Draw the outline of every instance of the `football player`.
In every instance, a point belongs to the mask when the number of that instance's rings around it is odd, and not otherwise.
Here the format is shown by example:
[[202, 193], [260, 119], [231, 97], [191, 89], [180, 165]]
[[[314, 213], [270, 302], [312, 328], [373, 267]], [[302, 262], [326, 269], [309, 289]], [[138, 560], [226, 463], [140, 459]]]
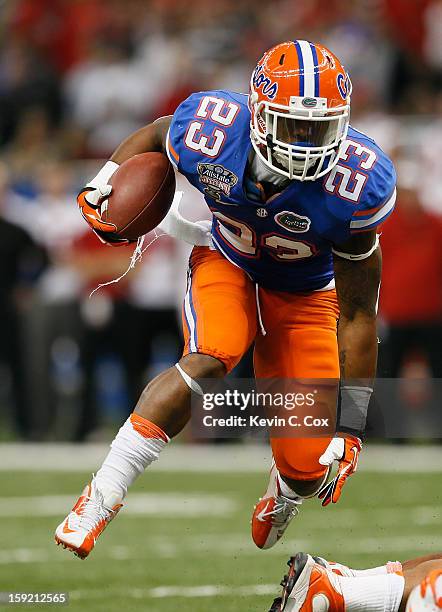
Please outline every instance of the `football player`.
[[355, 570], [339, 563], [329, 562], [320, 557], [314, 557], [305, 553], [298, 553], [288, 561], [289, 571], [281, 583], [283, 587], [282, 596], [275, 599], [269, 612], [361, 612], [395, 612], [407, 610], [407, 612], [436, 611], [442, 608], [442, 554], [435, 554], [421, 557], [404, 562], [389, 562], [382, 566], [363, 570]]
[[[249, 95], [223, 90], [196, 92], [180, 104], [173, 116], [163, 117], [136, 132], [120, 145], [110, 159], [78, 196], [80, 211], [99, 237], [112, 246], [126, 243], [102, 217], [111, 190], [110, 179], [121, 163], [137, 154], [152, 151], [166, 152], [174, 167], [205, 195], [213, 220], [207, 245], [195, 246], [190, 258], [187, 291], [183, 306], [184, 352], [179, 362], [147, 384], [133, 412], [112, 442], [108, 456], [73, 508], [56, 530], [56, 541], [85, 559], [103, 530], [116, 515], [131, 484], [153, 462], [189, 421], [191, 390], [199, 390], [197, 379], [225, 377], [235, 366], [253, 342], [255, 374], [259, 378], [340, 380], [339, 415], [335, 435], [305, 439], [275, 438], [271, 440], [274, 462], [267, 491], [257, 505], [252, 518], [252, 537], [258, 548], [269, 548], [277, 542], [305, 499], [319, 494], [324, 506], [338, 501], [345, 481], [356, 469], [377, 360], [376, 310], [381, 273], [381, 253], [376, 229], [392, 212], [395, 201], [395, 172], [391, 161], [372, 139], [349, 126], [351, 86], [349, 75], [337, 57], [322, 45], [299, 40], [281, 43], [265, 53], [252, 73]], [[337, 476], [325, 485], [333, 461], [338, 461]]]

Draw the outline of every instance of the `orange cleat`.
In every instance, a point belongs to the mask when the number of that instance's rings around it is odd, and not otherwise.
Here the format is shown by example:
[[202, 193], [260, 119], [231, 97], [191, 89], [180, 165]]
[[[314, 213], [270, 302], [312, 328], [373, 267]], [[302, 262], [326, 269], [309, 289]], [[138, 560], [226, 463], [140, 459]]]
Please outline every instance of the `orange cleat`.
[[67, 517], [57, 528], [55, 534], [55, 540], [57, 545], [61, 545], [65, 548], [70, 550], [81, 559], [85, 559], [93, 549], [98, 538], [112, 519], [114, 518], [121, 508], [122, 504], [118, 503], [109, 508], [104, 505], [104, 501], [102, 493], [98, 489], [93, 479], [85, 488], [81, 496]]
[[281, 538], [290, 522], [299, 512], [299, 507], [303, 500], [300, 498], [291, 499], [286, 497], [281, 494], [277, 477], [277, 470], [274, 464], [270, 473], [270, 479], [268, 488], [263, 498], [261, 498], [255, 507], [251, 522], [252, 526], [252, 538], [257, 547], [263, 549], [269, 549]]
[[344, 612], [345, 608], [344, 600], [339, 585], [338, 578], [334, 572], [328, 570], [320, 564], [315, 562], [313, 557], [305, 553], [298, 553], [288, 561], [289, 571], [282, 582], [283, 592], [279, 608], [275, 607], [275, 612]]

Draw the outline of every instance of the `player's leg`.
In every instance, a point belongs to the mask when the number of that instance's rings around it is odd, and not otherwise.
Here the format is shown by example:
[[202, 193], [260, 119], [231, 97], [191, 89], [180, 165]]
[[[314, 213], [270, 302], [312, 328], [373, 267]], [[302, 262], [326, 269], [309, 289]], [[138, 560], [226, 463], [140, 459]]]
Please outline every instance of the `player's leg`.
[[437, 561], [439, 560], [442, 564], [442, 553], [434, 553], [405, 561], [402, 565], [405, 572], [407, 572], [413, 569], [417, 566], [423, 564], [428, 561]]
[[329, 570], [343, 577], [360, 577], [378, 575], [383, 575], [403, 571], [403, 565], [398, 561], [388, 561], [386, 564], [369, 568], [361, 569], [354, 569], [342, 563], [333, 561], [329, 561], [319, 556], [313, 556], [314, 559]]
[[[270, 320], [270, 314], [276, 310], [285, 315], [283, 326], [276, 319], [274, 327], [270, 329], [265, 337], [259, 339], [255, 353], [255, 363], [257, 376], [291, 379], [311, 379], [317, 381], [316, 387], [321, 387], [321, 396], [325, 406], [334, 404], [339, 376], [339, 365], [337, 339], [337, 329], [338, 309], [335, 291], [313, 293], [307, 296], [295, 296], [263, 292], [263, 317]], [[328, 471], [317, 461], [329, 444], [330, 438], [272, 438], [272, 449], [282, 480], [299, 494], [307, 497], [315, 494], [322, 483]]]
[[348, 577], [331, 570], [320, 558], [313, 557], [305, 553], [298, 553], [288, 561], [289, 570], [282, 583], [283, 589], [281, 596], [275, 600], [271, 612], [310, 612], [314, 610], [327, 612], [359, 612], [363, 610], [367, 612], [398, 612], [400, 606], [403, 599], [405, 580], [402, 571], [390, 572], [385, 572], [381, 574]]
[[288, 561], [289, 571], [282, 581], [283, 591], [281, 597], [274, 601], [272, 612], [290, 612], [297, 605], [297, 610], [310, 610], [314, 599], [320, 594], [324, 599], [324, 608], [332, 612], [358, 612], [363, 609], [369, 612], [401, 612], [405, 610], [408, 599], [415, 588], [422, 584], [430, 583], [433, 592], [425, 594], [415, 592], [415, 596], [434, 598], [434, 581], [442, 572], [442, 555], [436, 554], [407, 561], [402, 565], [398, 562], [389, 562], [383, 566], [364, 570], [353, 570], [342, 564], [325, 561], [320, 557], [313, 557], [304, 553], [299, 553]]
[[[383, 601], [391, 602], [390, 612], [404, 611], [407, 605], [408, 599], [414, 588], [418, 586], [433, 572], [442, 572], [442, 554], [437, 553], [406, 561], [402, 564], [398, 562], [388, 562], [383, 566], [362, 570], [355, 570], [338, 563], [328, 562], [319, 557], [314, 557], [314, 559], [339, 576], [338, 580], [345, 602], [347, 609], [365, 606], [368, 612], [382, 612]], [[395, 576], [403, 576], [403, 585], [398, 580]], [[400, 599], [398, 594], [402, 589], [402, 596]], [[369, 582], [365, 578], [370, 578]]]
[[134, 412], [120, 429], [102, 466], [91, 483], [87, 487], [68, 517], [56, 530], [56, 540], [84, 558], [92, 549], [96, 539], [121, 507], [121, 503], [130, 485], [159, 455], [171, 438], [180, 432], [190, 418], [191, 387], [195, 385], [195, 379], [220, 377], [233, 368], [250, 345], [256, 332], [256, 310], [253, 287], [245, 274], [218, 254], [206, 248], [196, 248], [191, 256], [188, 288], [185, 301], [183, 318], [186, 343], [183, 356], [177, 365], [157, 376], [144, 390]]
[[[266, 334], [257, 338], [255, 346], [255, 371], [257, 378], [294, 379], [314, 379], [317, 383], [323, 402], [328, 405], [328, 410], [335, 410], [339, 364], [336, 332], [338, 311], [335, 291], [319, 292], [307, 295], [296, 295], [260, 290], [260, 302]], [[319, 458], [329, 444], [330, 438], [302, 438], [272, 437], [271, 442], [275, 464], [272, 470], [268, 490], [256, 507], [252, 521], [252, 532], [255, 543], [262, 548], [269, 548], [279, 539], [304, 498], [315, 496], [328, 474], [328, 469], [318, 463]]]
[[433, 554], [411, 559], [402, 563], [398, 561], [389, 561], [383, 565], [362, 569], [354, 569], [342, 563], [327, 560], [319, 556], [312, 556], [316, 561], [321, 564], [329, 570], [341, 576], [350, 577], [360, 577], [376, 575], [381, 575], [398, 572], [403, 572], [406, 579], [412, 576], [413, 569], [428, 562], [434, 563], [442, 569], [442, 553], [433, 553]]

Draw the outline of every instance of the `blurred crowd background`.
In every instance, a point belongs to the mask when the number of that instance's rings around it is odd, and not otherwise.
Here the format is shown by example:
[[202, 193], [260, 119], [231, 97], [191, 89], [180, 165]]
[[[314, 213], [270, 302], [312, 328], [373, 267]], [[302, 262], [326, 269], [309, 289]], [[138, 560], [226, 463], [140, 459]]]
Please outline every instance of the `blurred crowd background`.
[[[76, 210], [75, 195], [125, 136], [157, 117], [172, 113], [181, 100], [195, 90], [228, 88], [246, 92], [251, 71], [265, 49], [286, 39], [305, 38], [325, 44], [344, 62], [353, 80], [352, 124], [375, 138], [394, 159], [398, 169], [398, 207], [383, 229], [384, 272], [380, 306], [380, 376], [425, 380], [442, 376], [442, 0], [311, 0], [302, 3], [291, 0], [193, 0], [4, 0], [0, 2], [0, 406], [0, 438], [84, 440], [98, 438], [106, 425], [118, 423], [129, 413], [145, 381], [176, 359], [181, 349], [179, 310], [184, 290], [187, 248], [164, 237], [154, 240], [139, 265], [119, 282], [106, 286], [89, 298], [91, 289], [124, 273], [132, 251], [102, 247]], [[196, 220], [208, 215], [199, 195], [183, 182], [185, 215]], [[250, 365], [246, 359], [238, 374], [248, 373]]]

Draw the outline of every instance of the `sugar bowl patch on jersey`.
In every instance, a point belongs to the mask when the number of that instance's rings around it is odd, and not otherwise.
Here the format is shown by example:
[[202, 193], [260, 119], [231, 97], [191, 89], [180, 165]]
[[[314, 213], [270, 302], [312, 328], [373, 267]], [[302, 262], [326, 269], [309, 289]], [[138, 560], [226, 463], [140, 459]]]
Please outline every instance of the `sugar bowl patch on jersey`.
[[209, 197], [215, 200], [220, 200], [223, 195], [229, 197], [231, 189], [238, 181], [238, 176], [226, 168], [219, 164], [207, 163], [200, 162], [197, 165], [200, 183], [206, 186], [203, 191]]
[[333, 168], [322, 177], [310, 181], [288, 180], [268, 200], [259, 184], [252, 191], [249, 187], [253, 179], [250, 162], [255, 154], [250, 135], [251, 112], [248, 103], [248, 96], [225, 90], [194, 93], [180, 105], [173, 116], [167, 140], [168, 157], [180, 172], [203, 194], [213, 215], [212, 236], [214, 246], [229, 260], [247, 272], [252, 279], [264, 287], [280, 291], [299, 292], [313, 291], [333, 287], [333, 269], [332, 246], [345, 243], [353, 233], [371, 230], [384, 221], [393, 210], [395, 195], [395, 173], [392, 163], [372, 139], [349, 127]]

